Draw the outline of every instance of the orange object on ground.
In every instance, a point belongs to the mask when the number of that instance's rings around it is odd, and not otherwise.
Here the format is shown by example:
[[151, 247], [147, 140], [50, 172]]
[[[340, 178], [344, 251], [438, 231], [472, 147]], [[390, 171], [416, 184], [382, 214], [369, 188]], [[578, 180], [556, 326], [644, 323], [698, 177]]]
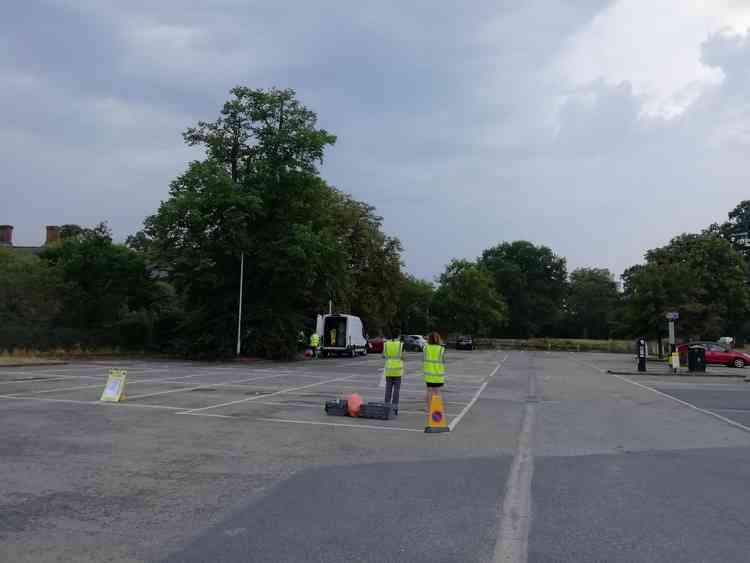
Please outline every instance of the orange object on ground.
[[347, 407], [349, 416], [355, 417], [358, 416], [361, 407], [363, 403], [363, 399], [358, 394], [354, 393], [347, 398]]
[[431, 396], [429, 413], [425, 430], [426, 433], [437, 433], [448, 432], [450, 431], [444, 411], [443, 401], [441, 395], [438, 393]]

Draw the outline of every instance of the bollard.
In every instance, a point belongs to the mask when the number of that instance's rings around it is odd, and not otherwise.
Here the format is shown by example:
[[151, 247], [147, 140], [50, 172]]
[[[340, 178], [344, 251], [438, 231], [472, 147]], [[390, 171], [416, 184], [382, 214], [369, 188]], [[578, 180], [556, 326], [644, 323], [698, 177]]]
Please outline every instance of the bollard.
[[646, 342], [646, 338], [639, 338], [637, 341], [637, 349], [638, 357], [637, 355], [638, 365], [638, 372], [646, 372], [647, 349]]

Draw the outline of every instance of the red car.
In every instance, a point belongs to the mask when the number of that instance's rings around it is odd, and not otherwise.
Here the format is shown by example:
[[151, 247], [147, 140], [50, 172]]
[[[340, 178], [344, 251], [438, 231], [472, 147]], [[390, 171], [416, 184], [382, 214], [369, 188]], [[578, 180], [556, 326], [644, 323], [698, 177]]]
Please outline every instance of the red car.
[[385, 338], [381, 337], [376, 337], [378, 338], [368, 339], [367, 345], [368, 353], [382, 353], [383, 351]]
[[681, 363], [687, 360], [688, 347], [695, 345], [701, 345], [705, 347], [705, 360], [707, 365], [711, 364], [716, 365], [725, 365], [731, 367], [741, 368], [746, 365], [750, 365], [750, 355], [740, 351], [728, 349], [720, 344], [711, 342], [695, 342], [680, 345], [676, 348], [681, 357]]

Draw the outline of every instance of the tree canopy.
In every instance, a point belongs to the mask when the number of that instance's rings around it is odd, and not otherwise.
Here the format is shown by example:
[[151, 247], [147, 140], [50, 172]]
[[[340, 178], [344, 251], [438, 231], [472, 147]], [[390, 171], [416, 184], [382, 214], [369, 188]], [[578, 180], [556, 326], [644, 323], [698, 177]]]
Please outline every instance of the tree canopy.
[[477, 264], [466, 260], [453, 260], [439, 278], [439, 286], [435, 292], [433, 308], [436, 319], [440, 327], [451, 331], [472, 334], [478, 336], [489, 336], [497, 332], [507, 321], [507, 307], [501, 295], [496, 291], [490, 274]]
[[579, 268], [571, 272], [566, 301], [567, 315], [564, 320], [565, 325], [564, 330], [572, 336], [584, 338], [603, 339], [610, 338], [616, 321], [616, 316], [619, 306], [620, 295], [614, 277], [608, 269], [594, 268]]
[[748, 309], [747, 266], [743, 259], [732, 247], [731, 243], [712, 233], [698, 234], [686, 234], [676, 237], [666, 246], [648, 251], [646, 255], [646, 263], [629, 268], [623, 275], [627, 319], [632, 331], [649, 336], [657, 336], [665, 330], [664, 314], [669, 311], [680, 311], [680, 333], [695, 338], [716, 338], [724, 334], [734, 334], [741, 326]]
[[505, 297], [508, 307], [508, 324], [502, 332], [506, 335], [516, 337], [527, 337], [552, 334], [562, 314], [562, 306], [566, 290], [567, 272], [565, 259], [556, 255], [547, 246], [536, 246], [527, 241], [516, 241], [509, 243], [503, 243], [484, 251], [479, 261], [479, 265], [488, 272], [493, 281], [495, 290]]

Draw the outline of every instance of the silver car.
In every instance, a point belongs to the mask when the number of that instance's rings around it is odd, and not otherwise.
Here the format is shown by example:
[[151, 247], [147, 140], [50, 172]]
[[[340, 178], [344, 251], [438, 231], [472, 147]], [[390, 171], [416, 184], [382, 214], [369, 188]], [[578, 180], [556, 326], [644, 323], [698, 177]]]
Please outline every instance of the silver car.
[[416, 351], [420, 352], [423, 351], [427, 344], [427, 342], [422, 335], [405, 335], [403, 338], [404, 345], [404, 349], [408, 351]]

